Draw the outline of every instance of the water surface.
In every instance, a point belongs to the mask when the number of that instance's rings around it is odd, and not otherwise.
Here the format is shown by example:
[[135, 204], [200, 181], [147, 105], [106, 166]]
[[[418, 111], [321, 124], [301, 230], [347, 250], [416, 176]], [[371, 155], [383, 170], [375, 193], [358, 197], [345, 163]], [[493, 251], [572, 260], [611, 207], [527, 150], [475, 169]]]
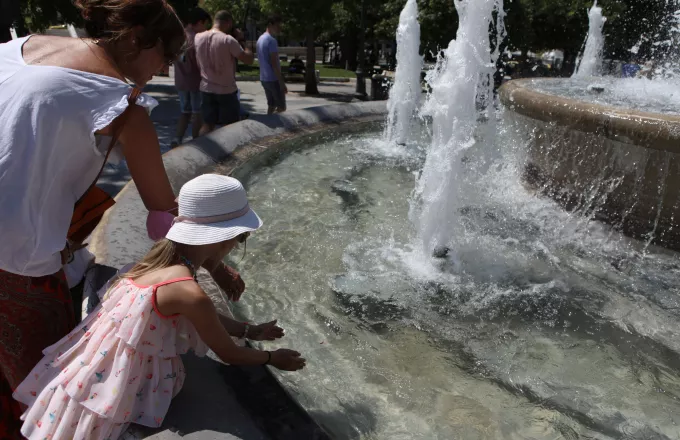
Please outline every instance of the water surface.
[[244, 179], [252, 205], [264, 221], [264, 227], [249, 239], [245, 259], [237, 265], [249, 287], [236, 313], [258, 321], [277, 318], [288, 334], [279, 345], [298, 349], [309, 361], [303, 373], [278, 373], [281, 379], [317, 421], [338, 438], [363, 439], [680, 439], [680, 340], [678, 336], [680, 260], [679, 255], [635, 242], [597, 223], [566, 212], [525, 189], [518, 178], [522, 155], [514, 152], [518, 145], [500, 136], [470, 148], [462, 159], [457, 191], [460, 209], [454, 220], [456, 261], [423, 256], [409, 215], [410, 201], [429, 140], [425, 133], [404, 148], [383, 142], [380, 126], [361, 134], [336, 133], [277, 158]]

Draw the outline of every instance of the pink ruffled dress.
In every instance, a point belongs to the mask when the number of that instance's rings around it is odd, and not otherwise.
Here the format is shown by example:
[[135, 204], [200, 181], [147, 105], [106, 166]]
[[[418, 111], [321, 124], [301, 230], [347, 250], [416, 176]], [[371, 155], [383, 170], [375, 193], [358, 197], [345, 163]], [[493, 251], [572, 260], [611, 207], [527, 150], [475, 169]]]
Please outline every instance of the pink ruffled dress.
[[123, 279], [109, 293], [100, 306], [66, 337], [43, 351], [45, 357], [15, 391], [14, 398], [30, 407], [23, 415], [22, 435], [30, 439], [117, 439], [131, 422], [155, 428], [161, 425], [173, 397], [181, 390], [185, 375], [180, 355], [192, 350], [199, 356], [205, 356], [207, 349], [192, 324], [182, 315], [162, 316], [156, 308], [156, 291], [159, 286], [194, 279], [180, 278], [150, 286], [139, 286], [129, 279]]

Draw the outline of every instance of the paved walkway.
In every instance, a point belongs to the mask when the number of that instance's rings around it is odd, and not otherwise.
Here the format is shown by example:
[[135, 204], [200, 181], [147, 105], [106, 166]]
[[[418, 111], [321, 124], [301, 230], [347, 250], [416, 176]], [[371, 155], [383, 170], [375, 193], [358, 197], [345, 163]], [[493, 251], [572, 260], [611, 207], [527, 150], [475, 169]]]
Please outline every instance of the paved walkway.
[[[175, 139], [176, 122], [179, 115], [179, 104], [172, 77], [155, 77], [144, 90], [159, 102], [159, 106], [152, 112], [151, 116], [158, 134], [162, 153], [169, 151], [171, 142]], [[304, 83], [288, 83], [287, 110], [293, 110], [343, 102], [350, 102], [355, 99], [354, 94], [356, 83], [355, 79], [347, 83], [320, 82], [319, 86], [320, 96], [308, 96], [304, 94]], [[239, 81], [238, 85], [241, 92], [241, 103], [245, 110], [249, 113], [251, 118], [266, 114], [267, 110], [266, 100], [261, 84], [253, 81]], [[107, 165], [98, 183], [105, 190], [112, 195], [116, 195], [130, 179], [130, 174], [124, 162], [118, 166]], [[191, 128], [188, 128], [186, 141], [190, 140]]]

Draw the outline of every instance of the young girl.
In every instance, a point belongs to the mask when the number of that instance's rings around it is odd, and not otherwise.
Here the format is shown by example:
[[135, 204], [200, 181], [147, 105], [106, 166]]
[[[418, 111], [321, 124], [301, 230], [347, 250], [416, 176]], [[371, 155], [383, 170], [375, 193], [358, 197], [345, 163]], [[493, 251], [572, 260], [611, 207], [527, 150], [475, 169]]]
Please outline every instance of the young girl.
[[305, 367], [305, 360], [295, 351], [283, 349], [271, 352], [236, 346], [230, 335], [258, 340], [273, 340], [283, 336], [283, 330], [273, 322], [252, 326], [218, 315], [211, 300], [196, 282], [196, 269], [208, 258], [223, 258], [263, 223], [249, 207], [245, 191], [239, 181], [229, 177], [209, 174], [198, 177], [183, 185], [179, 197], [179, 214], [165, 239], [157, 243], [141, 261], [112, 284], [100, 306], [66, 337], [43, 351], [45, 356], [15, 391], [14, 398], [28, 406], [21, 419], [25, 421], [20, 432], [29, 439], [117, 439], [130, 422], [153, 427], [161, 426], [172, 399], [181, 389], [185, 374], [180, 355], [192, 350], [199, 356], [205, 355], [208, 347], [224, 362], [236, 365], [271, 365], [282, 370], [295, 371]]

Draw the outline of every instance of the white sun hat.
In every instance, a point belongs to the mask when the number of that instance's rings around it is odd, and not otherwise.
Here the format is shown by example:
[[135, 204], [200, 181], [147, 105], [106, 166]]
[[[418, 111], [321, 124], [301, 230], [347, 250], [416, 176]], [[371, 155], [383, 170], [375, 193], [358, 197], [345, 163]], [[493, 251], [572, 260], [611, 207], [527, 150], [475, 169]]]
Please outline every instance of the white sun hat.
[[262, 221], [249, 206], [245, 190], [240, 182], [236, 178], [214, 174], [204, 174], [193, 179], [182, 186], [178, 199], [179, 212], [165, 238], [178, 243], [193, 245], [203, 245], [217, 243], [232, 239], [246, 232], [254, 231], [262, 226]]

